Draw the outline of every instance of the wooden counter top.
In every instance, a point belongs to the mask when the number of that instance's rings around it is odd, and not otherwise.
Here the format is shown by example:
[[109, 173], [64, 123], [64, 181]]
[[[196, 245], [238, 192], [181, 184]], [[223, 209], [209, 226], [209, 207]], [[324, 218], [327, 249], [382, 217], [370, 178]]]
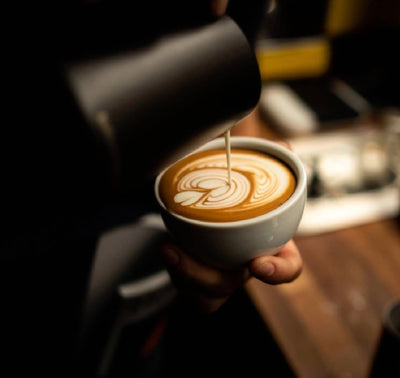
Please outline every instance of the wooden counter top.
[[299, 278], [291, 283], [274, 286], [267, 285], [255, 279], [248, 282], [246, 289], [250, 297], [299, 378], [346, 377], [362, 378], [368, 376], [382, 327], [381, 319], [385, 307], [392, 301], [400, 298], [400, 239], [399, 224], [397, 220], [387, 220], [320, 235], [295, 238], [304, 260], [304, 269]]

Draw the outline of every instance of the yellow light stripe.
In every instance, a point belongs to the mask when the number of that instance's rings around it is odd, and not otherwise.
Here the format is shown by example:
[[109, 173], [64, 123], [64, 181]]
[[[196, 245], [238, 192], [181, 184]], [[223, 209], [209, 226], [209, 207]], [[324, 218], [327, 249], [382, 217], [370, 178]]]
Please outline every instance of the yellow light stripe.
[[256, 54], [262, 80], [281, 80], [302, 77], [319, 76], [326, 72], [330, 63], [331, 51], [329, 42], [326, 38], [320, 37], [321, 38], [304, 39], [293, 41], [276, 43], [269, 41], [260, 44], [256, 49]]

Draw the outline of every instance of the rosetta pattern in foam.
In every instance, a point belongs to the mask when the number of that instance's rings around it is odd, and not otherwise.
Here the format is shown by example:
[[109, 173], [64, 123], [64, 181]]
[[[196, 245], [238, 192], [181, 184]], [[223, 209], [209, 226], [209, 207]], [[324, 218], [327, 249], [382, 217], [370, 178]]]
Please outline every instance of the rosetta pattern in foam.
[[231, 185], [228, 185], [228, 177], [225, 153], [202, 157], [188, 164], [177, 174], [180, 178], [177, 184], [174, 199], [175, 203], [193, 208], [206, 210], [231, 209], [238, 211], [245, 211], [262, 206], [275, 201], [286, 191], [289, 185], [289, 176], [286, 167], [276, 160], [261, 154], [253, 155], [235, 152], [231, 156]]

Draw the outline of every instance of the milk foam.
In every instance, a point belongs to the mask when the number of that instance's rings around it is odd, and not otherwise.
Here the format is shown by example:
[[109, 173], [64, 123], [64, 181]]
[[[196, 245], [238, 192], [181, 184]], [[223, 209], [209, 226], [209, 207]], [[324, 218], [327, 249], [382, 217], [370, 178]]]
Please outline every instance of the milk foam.
[[[229, 185], [227, 177], [227, 168], [225, 164], [226, 157], [224, 153], [213, 156], [207, 156], [194, 162], [186, 167], [187, 173], [179, 180], [176, 188], [177, 192], [173, 200], [184, 206], [190, 206], [198, 208], [206, 208], [221, 209], [241, 205], [247, 208], [253, 208], [265, 203], [273, 201], [280, 196], [288, 186], [289, 176], [278, 161], [272, 160], [266, 156], [256, 156], [240, 153], [236, 153], [231, 155], [231, 185]], [[248, 201], [244, 202], [247, 197]]]
[[231, 150], [231, 184], [228, 183], [226, 152], [221, 150], [203, 152], [190, 156], [168, 171], [165, 180], [168, 180], [171, 191], [170, 195], [163, 195], [163, 200], [171, 210], [196, 219], [216, 220], [221, 221], [244, 219], [262, 214], [281, 204], [292, 194], [295, 184], [295, 180], [292, 172], [285, 164], [275, 158], [259, 152], [236, 149]]

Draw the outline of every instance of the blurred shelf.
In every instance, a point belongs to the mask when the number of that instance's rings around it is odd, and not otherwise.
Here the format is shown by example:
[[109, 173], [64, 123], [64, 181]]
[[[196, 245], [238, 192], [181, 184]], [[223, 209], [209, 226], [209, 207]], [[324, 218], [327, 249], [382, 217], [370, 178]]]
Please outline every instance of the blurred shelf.
[[[309, 235], [338, 230], [358, 225], [394, 217], [400, 212], [400, 179], [394, 158], [389, 146], [391, 136], [380, 130], [369, 130], [365, 127], [343, 131], [329, 132], [291, 139], [290, 143], [294, 151], [305, 164], [308, 176], [308, 197], [303, 217], [298, 230], [298, 235]], [[400, 149], [399, 144], [395, 148]]]

